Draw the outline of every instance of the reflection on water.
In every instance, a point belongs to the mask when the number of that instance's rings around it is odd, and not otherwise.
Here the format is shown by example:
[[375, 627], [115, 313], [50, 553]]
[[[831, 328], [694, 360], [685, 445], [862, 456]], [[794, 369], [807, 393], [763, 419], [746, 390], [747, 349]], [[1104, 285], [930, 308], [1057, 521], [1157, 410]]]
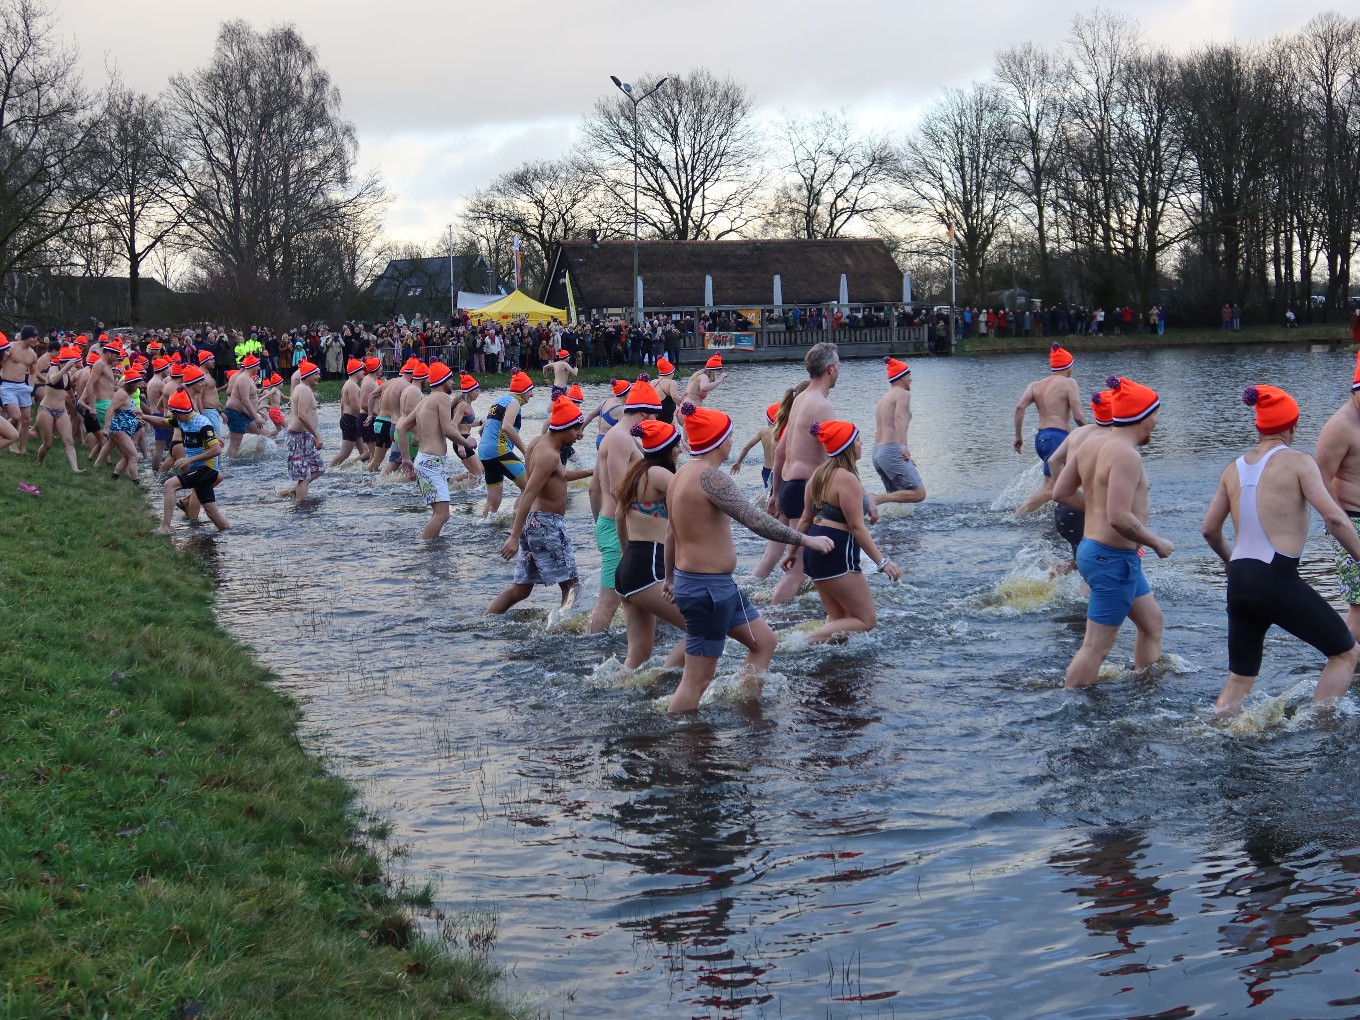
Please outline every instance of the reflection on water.
[[[1303, 447], [1350, 390], [1350, 352], [1216, 349], [1080, 354], [1076, 375], [1084, 390], [1118, 372], [1158, 388], [1163, 421], [1147, 453], [1156, 528], [1177, 542], [1176, 556], [1146, 566], [1168, 621], [1165, 644], [1173, 672], [1155, 683], [1124, 674], [1132, 638], [1120, 640], [1111, 682], [1086, 693], [1060, 690], [1062, 671], [1083, 636], [1083, 596], [1045, 514], [1018, 521], [1009, 512], [1038, 481], [1035, 458], [1011, 452], [1011, 408], [1025, 383], [1048, 372], [1042, 356], [916, 362], [912, 446], [932, 496], [907, 514], [884, 516], [877, 537], [905, 569], [897, 586], [872, 577], [881, 617], [875, 633], [830, 650], [785, 637], [760, 706], [722, 699], [682, 722], [657, 709], [676, 674], [653, 668], [621, 676], [622, 634], [585, 636], [581, 611], [557, 613], [555, 592], [538, 593], [504, 621], [478, 615], [512, 570], [495, 555], [509, 520], [478, 524], [477, 492], [460, 491], [445, 539], [427, 548], [416, 540], [424, 510], [412, 485], [370, 484], [361, 471], [332, 471], [312, 487], [317, 500], [294, 509], [277, 452], [233, 465], [221, 495], [233, 532], [187, 538], [221, 580], [220, 617], [278, 670], [283, 687], [305, 702], [308, 735], [412, 844], [409, 867], [442, 875], [446, 908], [496, 907], [509, 994], [555, 1017], [1134, 1017], [1359, 1015], [1360, 823], [1355, 701], [1321, 716], [1307, 705], [1320, 660], [1288, 637], [1271, 635], [1260, 684], [1240, 722], [1215, 726], [1210, 710], [1226, 668], [1222, 570], [1197, 533], [1220, 470], [1253, 439], [1240, 389], [1269, 379], [1300, 398]], [[740, 368], [716, 396], [745, 441], [798, 366]], [[842, 415], [870, 428], [882, 365], [846, 364], [833, 399]], [[806, 625], [821, 609], [814, 594], [770, 608], [771, 582], [745, 581], [777, 630]], [[584, 492], [573, 491], [569, 524], [588, 589], [599, 575]], [[1321, 541], [1309, 546], [1304, 573], [1336, 598]], [[764, 543], [739, 537], [743, 570], [754, 563]], [[754, 472], [737, 477], [754, 497]]]

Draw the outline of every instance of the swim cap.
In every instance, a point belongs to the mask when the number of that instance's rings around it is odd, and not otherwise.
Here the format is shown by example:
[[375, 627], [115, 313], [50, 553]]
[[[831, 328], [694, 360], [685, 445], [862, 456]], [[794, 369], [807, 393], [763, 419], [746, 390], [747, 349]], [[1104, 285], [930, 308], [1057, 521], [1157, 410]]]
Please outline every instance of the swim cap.
[[1093, 416], [1097, 425], [1104, 427], [1111, 427], [1113, 423], [1112, 416], [1112, 410], [1111, 395], [1109, 390], [1096, 392], [1091, 395], [1091, 405]]
[[201, 365], [211, 360], [215, 360], [215, 353], [209, 350], [204, 350], [199, 352], [198, 357], [199, 364]]
[[721, 369], [723, 366], [722, 359], [720, 354], [714, 354], [705, 362], [705, 369]]
[[369, 357], [364, 360], [364, 370], [371, 374], [379, 372], [381, 368], [381, 359], [377, 357]]
[[305, 380], [320, 373], [320, 369], [318, 365], [308, 360], [304, 360], [298, 365], [299, 376], [300, 380]]
[[553, 402], [549, 426], [550, 431], [563, 431], [581, 424], [585, 420], [579, 407], [565, 396], [560, 396]]
[[1152, 389], [1125, 378], [1110, 376], [1107, 380], [1111, 396], [1113, 425], [1117, 427], [1127, 426], [1139, 423], [1158, 410], [1160, 403], [1158, 396]]
[[679, 433], [672, 424], [655, 420], [647, 420], [635, 424], [629, 429], [630, 434], [637, 439], [644, 455], [652, 455], [659, 454], [679, 440]]
[[675, 371], [675, 367], [666, 357], [659, 357], [656, 362], [656, 366], [660, 376], [665, 377], [672, 375]]
[[528, 394], [533, 390], [534, 386], [533, 382], [527, 374], [521, 371], [517, 371], [513, 375], [510, 382], [510, 392], [516, 394]]
[[829, 456], [834, 457], [852, 446], [860, 431], [854, 424], [847, 421], [834, 420], [826, 422], [813, 422], [809, 427], [809, 433], [821, 443]]
[[1051, 371], [1055, 373], [1070, 369], [1073, 365], [1075, 360], [1072, 354], [1061, 347], [1055, 340], [1051, 345], [1049, 358]]
[[615, 396], [621, 396], [627, 392], [631, 385], [626, 379], [610, 379], [611, 390]]
[[730, 417], [717, 410], [697, 406], [687, 400], [680, 409], [687, 438], [692, 454], [701, 455], [717, 448], [729, 437], [732, 431], [732, 421]]
[[428, 377], [429, 385], [433, 388], [437, 387], [450, 380], [453, 374], [451, 369], [446, 365], [441, 362], [436, 362], [429, 366], [428, 373]]
[[[346, 365], [346, 372], [347, 376], [351, 376], [364, 370], [364, 362], [356, 358], [348, 358]], [[252, 356], [248, 356], [246, 361], [242, 364], [248, 364]]]
[[474, 392], [479, 390], [480, 386], [478, 382], [474, 377], [467, 373], [461, 373], [460, 380], [460, 391], [465, 394]]
[[779, 408], [781, 402], [777, 401], [767, 406], [765, 414], [768, 422], [772, 425], [776, 422]]
[[168, 400], [167, 405], [172, 411], [180, 413], [192, 413], [194, 409], [192, 401], [186, 390], [180, 389], [175, 392]]
[[656, 390], [644, 376], [630, 386], [625, 404], [625, 413], [660, 413], [662, 405], [660, 397]]
[[884, 361], [886, 368], [888, 382], [891, 383], [904, 376], [910, 374], [911, 370], [908, 364], [892, 357], [885, 357]]
[[1297, 403], [1286, 391], [1273, 386], [1261, 384], [1247, 387], [1243, 393], [1243, 403], [1255, 409], [1256, 429], [1262, 435], [1271, 435], [1290, 430], [1296, 426], [1299, 418], [1299, 409]]
[[578, 405], [582, 404], [585, 398], [583, 391], [579, 384], [574, 383], [566, 389], [566, 397]]

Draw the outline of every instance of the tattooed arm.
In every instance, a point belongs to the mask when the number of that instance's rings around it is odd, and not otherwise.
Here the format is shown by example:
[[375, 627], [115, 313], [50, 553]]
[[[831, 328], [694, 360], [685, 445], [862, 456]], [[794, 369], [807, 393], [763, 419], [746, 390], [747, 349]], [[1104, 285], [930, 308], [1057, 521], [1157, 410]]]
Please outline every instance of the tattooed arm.
[[700, 474], [700, 483], [711, 503], [724, 513], [753, 532], [769, 540], [791, 545], [799, 545], [825, 551], [831, 547], [831, 540], [823, 537], [810, 537], [802, 534], [756, 508], [742, 495], [729, 475], [716, 468], [707, 468]]

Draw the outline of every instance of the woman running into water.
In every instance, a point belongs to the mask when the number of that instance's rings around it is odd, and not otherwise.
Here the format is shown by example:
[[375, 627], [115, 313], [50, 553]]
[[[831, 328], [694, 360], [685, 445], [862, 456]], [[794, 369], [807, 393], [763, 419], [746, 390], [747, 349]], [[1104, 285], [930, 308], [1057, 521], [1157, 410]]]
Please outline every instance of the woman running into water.
[[54, 431], [62, 440], [70, 469], [75, 474], [85, 473], [78, 465], [69, 394], [73, 387], [72, 375], [81, 368], [81, 357], [78, 349], [72, 346], [62, 347], [49, 364], [37, 422], [41, 442], [37, 461], [42, 464], [53, 443]]

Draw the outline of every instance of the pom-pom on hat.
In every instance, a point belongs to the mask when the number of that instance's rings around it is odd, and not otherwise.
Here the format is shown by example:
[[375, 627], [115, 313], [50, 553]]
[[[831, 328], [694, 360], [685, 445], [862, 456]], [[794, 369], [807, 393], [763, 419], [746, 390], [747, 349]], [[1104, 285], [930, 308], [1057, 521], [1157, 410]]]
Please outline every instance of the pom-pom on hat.
[[658, 372], [661, 377], [667, 377], [673, 374], [675, 370], [675, 366], [666, 357], [661, 357], [656, 360], [656, 365]]
[[[364, 370], [364, 363], [360, 359], [354, 358], [349, 358], [346, 364], [346, 375], [354, 375]], [[243, 366], [248, 367], [244, 361]]]
[[299, 376], [300, 380], [305, 380], [320, 373], [320, 367], [316, 364], [308, 360], [304, 360], [298, 365]]
[[701, 455], [717, 448], [730, 436], [733, 426], [731, 418], [720, 411], [696, 405], [687, 401], [680, 408], [686, 435], [693, 455]]
[[1072, 354], [1061, 347], [1055, 340], [1051, 345], [1049, 358], [1051, 371], [1055, 373], [1072, 368], [1075, 360]]
[[910, 374], [911, 370], [908, 364], [892, 357], [885, 357], [884, 361], [886, 368], [887, 378], [889, 383], [895, 382], [898, 379]]
[[631, 385], [627, 380], [615, 378], [610, 380], [611, 390], [615, 396], [621, 396], [628, 392]]
[[1144, 420], [1159, 409], [1160, 403], [1158, 396], [1152, 389], [1125, 378], [1111, 376], [1107, 378], [1112, 408], [1112, 424], [1117, 427], [1134, 425]]
[[851, 422], [834, 420], [825, 422], [813, 422], [809, 427], [809, 433], [821, 443], [829, 456], [833, 457], [851, 447], [859, 434], [858, 428]]
[[549, 430], [554, 431], [562, 431], [573, 428], [583, 423], [584, 418], [579, 407], [566, 396], [559, 396], [553, 401], [549, 425]]
[[625, 409], [629, 413], [660, 413], [662, 406], [660, 395], [644, 376], [632, 384], [628, 392]]
[[525, 373], [521, 371], [517, 371], [513, 375], [510, 382], [510, 392], [518, 395], [531, 393], [535, 385], [531, 378]]
[[480, 385], [474, 377], [467, 373], [461, 373], [460, 378], [460, 391], [465, 394], [472, 393], [480, 389]]
[[1270, 385], [1259, 384], [1247, 387], [1243, 393], [1243, 403], [1255, 409], [1255, 420], [1257, 431], [1263, 435], [1270, 435], [1288, 431], [1296, 426], [1299, 418], [1299, 409], [1295, 400], [1286, 391]]
[[781, 403], [777, 401], [767, 406], [765, 414], [767, 421], [772, 425], [776, 423], [778, 411]]
[[428, 377], [429, 385], [433, 388], [438, 386], [449, 380], [452, 376], [452, 371], [448, 366], [441, 362], [435, 362], [429, 366], [428, 373]]
[[566, 396], [580, 407], [585, 398], [583, 390], [579, 384], [574, 383], [566, 389]]
[[677, 442], [679, 438], [679, 431], [671, 423], [655, 420], [647, 420], [634, 424], [628, 432], [636, 439], [644, 455], [654, 455], [659, 454]]
[[1113, 423], [1113, 412], [1110, 393], [1107, 389], [1091, 394], [1091, 406], [1094, 419], [1096, 424], [1103, 427], [1111, 427]]
[[172, 412], [181, 413], [192, 413], [194, 409], [192, 401], [186, 390], [180, 389], [175, 392], [168, 400], [167, 405]]
[[723, 365], [722, 359], [720, 354], [714, 354], [705, 362], [705, 369], [721, 369]]
[[369, 357], [364, 360], [364, 370], [371, 374], [379, 372], [381, 368], [381, 359], [377, 357]]
[[413, 369], [413, 380], [418, 383], [427, 381], [429, 377], [429, 367], [424, 363], [418, 361]]

